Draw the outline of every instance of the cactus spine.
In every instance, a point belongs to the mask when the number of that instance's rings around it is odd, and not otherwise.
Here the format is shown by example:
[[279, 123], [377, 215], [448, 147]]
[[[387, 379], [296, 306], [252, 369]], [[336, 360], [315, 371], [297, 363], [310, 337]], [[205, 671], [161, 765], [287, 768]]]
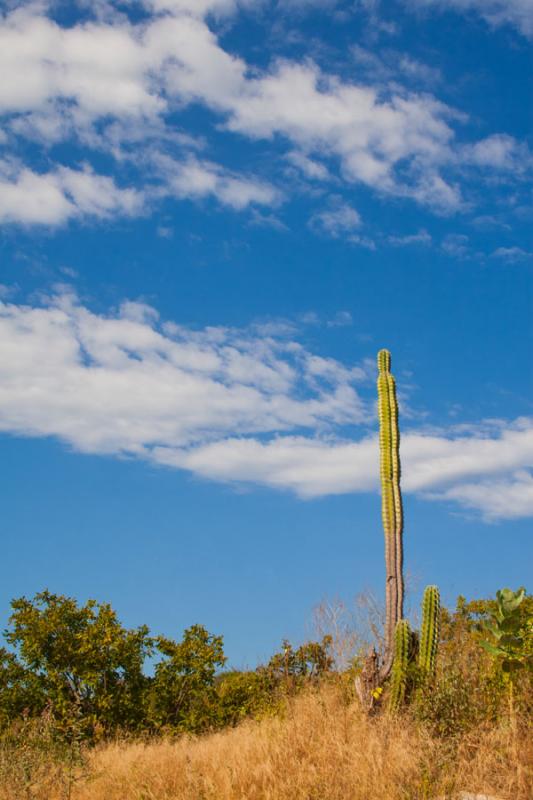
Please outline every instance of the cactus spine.
[[395, 382], [390, 370], [391, 358], [389, 350], [381, 349], [377, 355], [378, 373], [377, 385], [378, 393], [378, 410], [380, 434], [380, 472], [382, 496], [382, 516], [385, 540], [386, 588], [385, 655], [379, 678], [383, 681], [390, 673], [394, 659], [395, 633], [398, 623], [403, 617], [404, 586], [403, 581], [403, 511], [400, 484], [399, 434], [398, 411]]
[[424, 590], [422, 609], [422, 623], [418, 659], [418, 665], [421, 672], [424, 677], [429, 677], [434, 673], [440, 633], [440, 596], [439, 589], [435, 586], [429, 586]]
[[394, 654], [391, 678], [391, 686], [389, 702], [389, 707], [392, 712], [397, 712], [404, 703], [407, 685], [409, 662], [411, 646], [411, 633], [409, 623], [402, 619], [397, 623], [394, 638]]

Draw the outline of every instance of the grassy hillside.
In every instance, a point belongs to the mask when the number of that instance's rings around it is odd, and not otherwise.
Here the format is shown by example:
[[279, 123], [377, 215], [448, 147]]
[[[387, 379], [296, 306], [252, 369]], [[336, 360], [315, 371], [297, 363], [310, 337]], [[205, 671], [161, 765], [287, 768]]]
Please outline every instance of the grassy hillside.
[[83, 764], [54, 768], [50, 760], [43, 760], [41, 770], [34, 772], [32, 785], [6, 780], [6, 767], [0, 793], [1, 800], [21, 800], [28, 797], [52, 800], [252, 800], [419, 800], [436, 797], [456, 797], [459, 790], [491, 795], [511, 800], [530, 800], [533, 795], [533, 738], [527, 734], [526, 721], [519, 716], [514, 729], [508, 721], [482, 726], [456, 737], [438, 737], [408, 715], [370, 717], [362, 713], [357, 703], [350, 702], [344, 687], [336, 680], [289, 700], [280, 716], [246, 721], [235, 728], [196, 738], [162, 739], [105, 743], [88, 752]]
[[[498, 604], [492, 600], [466, 601], [461, 597], [455, 610], [440, 609], [438, 656], [433, 673], [421, 672], [417, 662], [407, 664], [400, 703], [394, 702], [394, 679], [380, 687], [370, 712], [360, 702], [356, 686], [364, 667], [366, 650], [357, 637], [325, 635], [321, 642], [309, 642], [295, 649], [287, 641], [267, 664], [250, 671], [226, 670], [222, 639], [197, 626], [187, 629], [181, 642], [149, 636], [147, 629], [123, 630], [109, 606], [78, 606], [73, 600], [49, 595], [14, 601], [7, 642], [18, 645], [18, 655], [4, 648], [0, 665], [0, 800], [404, 800], [459, 799], [462, 791], [507, 800], [533, 799], [533, 598], [521, 594], [500, 635], [497, 626]], [[162, 657], [151, 676], [143, 671], [142, 654], [154, 651], [156, 645]], [[345, 644], [351, 657], [339, 656]]]

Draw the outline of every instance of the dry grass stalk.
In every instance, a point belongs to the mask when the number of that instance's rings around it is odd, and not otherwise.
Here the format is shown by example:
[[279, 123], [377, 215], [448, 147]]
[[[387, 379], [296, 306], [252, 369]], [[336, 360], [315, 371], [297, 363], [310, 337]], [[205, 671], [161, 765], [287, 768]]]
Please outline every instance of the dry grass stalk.
[[[256, 722], [249, 721], [234, 729], [196, 739], [161, 740], [145, 743], [113, 743], [98, 748], [89, 755], [88, 779], [77, 781], [71, 789], [71, 800], [425, 800], [440, 796], [446, 799], [459, 796], [459, 790], [490, 795], [509, 800], [530, 800], [533, 795], [533, 742], [524, 733], [518, 741], [511, 741], [509, 728], [502, 724], [501, 728], [471, 734], [453, 745], [449, 741], [434, 739], [406, 717], [393, 719], [387, 717], [367, 718], [354, 703], [348, 704], [335, 686], [299, 697], [290, 703], [284, 716]], [[54, 789], [43, 779], [42, 786], [33, 784], [27, 796], [41, 800], [64, 800], [64, 784], [57, 783]], [[24, 795], [13, 793], [5, 783], [0, 789], [0, 800], [23, 800]]]

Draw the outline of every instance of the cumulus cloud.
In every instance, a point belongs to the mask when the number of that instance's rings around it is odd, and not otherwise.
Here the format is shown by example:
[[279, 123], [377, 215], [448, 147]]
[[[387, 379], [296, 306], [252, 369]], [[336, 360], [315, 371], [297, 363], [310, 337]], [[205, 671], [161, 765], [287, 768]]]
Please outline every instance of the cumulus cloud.
[[191, 157], [183, 162], [174, 162], [169, 159], [164, 159], [167, 190], [179, 198], [187, 198], [198, 199], [213, 196], [223, 204], [240, 211], [252, 204], [267, 205], [274, 205], [281, 197], [281, 193], [270, 184], [233, 173], [211, 162]]
[[[284, 136], [306, 154], [334, 154], [339, 160], [342, 176], [348, 182], [359, 182], [385, 193], [409, 197], [442, 210], [456, 210], [460, 204], [459, 192], [434, 170], [447, 158], [453, 133], [446, 121], [448, 108], [431, 97], [395, 94], [388, 98], [380, 97], [378, 90], [370, 86], [346, 83], [324, 74], [313, 63], [299, 64], [283, 61], [274, 65], [268, 74], [248, 80], [239, 95], [231, 98], [227, 108], [229, 115], [227, 125], [230, 130], [243, 133], [253, 138], [271, 138], [276, 134]], [[401, 162], [411, 164], [401, 180], [394, 168]]]
[[0, 317], [1, 343], [0, 428], [15, 432], [59, 436], [83, 451], [97, 452], [147, 453], [157, 442], [179, 447], [231, 433], [247, 434], [301, 428], [319, 429], [328, 425], [362, 421], [367, 413], [354, 385], [364, 374], [307, 352], [296, 342], [217, 328], [197, 332], [170, 324], [160, 327], [154, 310], [135, 303], [124, 304], [115, 315], [104, 317], [93, 314], [68, 295], [61, 295], [42, 308], [2, 304]]
[[494, 134], [475, 143], [464, 147], [461, 153], [461, 157], [463, 161], [482, 168], [489, 168], [495, 171], [508, 172], [515, 176], [528, 172], [533, 166], [533, 155], [525, 143], [517, 141], [514, 137], [503, 134]]
[[[82, 305], [65, 291], [37, 306], [0, 302], [0, 431], [27, 436], [55, 436], [82, 452], [103, 453], [140, 458], [216, 481], [256, 484], [292, 491], [303, 498], [378, 490], [378, 447], [374, 428], [373, 386], [366, 400], [367, 365], [353, 367], [308, 351], [295, 339], [290, 326], [237, 329], [215, 327], [198, 330], [159, 320], [156, 310], [139, 302], [125, 302], [116, 312], [100, 316]], [[532, 515], [533, 419], [527, 418], [495, 425], [434, 431], [407, 430], [402, 438], [403, 484], [405, 491], [479, 511], [489, 520]]]
[[498, 480], [467, 484], [450, 488], [435, 498], [454, 502], [458, 502], [465, 507], [482, 511], [484, 517], [489, 521], [504, 518], [509, 519], [533, 516], [533, 475], [526, 471], [518, 471], [508, 479]]
[[116, 214], [129, 216], [141, 213], [144, 205], [143, 194], [132, 188], [119, 188], [111, 177], [96, 174], [89, 168], [78, 170], [63, 167], [59, 167], [49, 173], [37, 173], [19, 165], [0, 161], [0, 222], [32, 224], [58, 225], [73, 217], [86, 216], [105, 218]]
[[88, 23], [64, 28], [39, 12], [34, 6], [22, 7], [5, 16], [0, 27], [0, 69], [4, 77], [0, 89], [0, 109], [5, 112], [54, 111], [53, 102], [70, 101], [73, 105], [73, 112], [79, 119], [107, 114], [151, 115], [163, 109], [163, 101], [150, 86], [148, 67], [156, 65], [132, 27], [124, 24]]
[[[448, 501], [478, 512], [487, 520], [519, 518], [533, 515], [533, 477], [523, 466], [533, 467], [533, 420], [529, 419], [510, 425], [491, 438], [472, 435], [457, 436], [443, 431], [440, 436], [408, 433], [402, 437], [402, 469], [404, 490], [429, 500]], [[284, 435], [265, 442], [254, 438], [229, 438], [187, 450], [159, 447], [154, 454], [158, 462], [190, 471], [211, 480], [257, 484], [293, 491], [302, 498], [379, 490], [378, 444], [376, 438], [367, 436], [356, 442]]]
[[302, 62], [274, 58], [268, 67], [251, 69], [243, 58], [223, 48], [213, 28], [212, 19], [258, 4], [256, 0], [144, 0], [146, 15], [135, 21], [111, 2], [98, 5], [106, 12], [67, 27], [54, 20], [43, 5], [24, 4], [0, 18], [0, 109], [9, 143], [30, 136], [46, 147], [52, 142], [72, 139], [90, 150], [105, 149], [120, 162], [128, 155], [137, 168], [145, 190], [151, 186], [159, 155], [180, 149], [178, 175], [173, 174], [170, 191], [179, 197], [214, 195], [224, 205], [240, 210], [252, 204], [276, 203], [280, 194], [262, 176], [238, 175], [223, 165], [191, 155], [197, 143], [176, 127], [176, 114], [189, 105], [200, 104], [214, 113], [218, 128], [268, 145], [274, 139], [282, 143], [283, 154], [308, 181], [337, 179], [346, 184], [362, 184], [381, 195], [408, 198], [441, 213], [454, 213], [464, 206], [460, 181], [449, 174], [460, 162], [494, 169], [490, 154], [497, 151], [500, 161], [517, 160], [517, 151], [503, 135], [472, 145], [468, 153], [457, 146], [453, 125], [459, 114], [431, 95], [402, 88], [402, 76], [420, 75], [424, 66], [406, 57], [398, 58], [398, 80], [385, 86], [370, 79], [349, 82], [319, 68], [310, 58]]

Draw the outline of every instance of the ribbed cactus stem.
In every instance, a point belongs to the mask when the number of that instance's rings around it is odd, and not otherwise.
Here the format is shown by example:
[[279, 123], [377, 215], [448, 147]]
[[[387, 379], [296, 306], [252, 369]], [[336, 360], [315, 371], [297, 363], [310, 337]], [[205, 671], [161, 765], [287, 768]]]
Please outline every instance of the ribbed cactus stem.
[[440, 634], [440, 594], [437, 586], [429, 586], [424, 590], [422, 609], [422, 625], [420, 635], [420, 641], [418, 659], [418, 665], [422, 673], [425, 677], [429, 677], [434, 673]]
[[391, 359], [390, 352], [384, 349], [379, 351], [377, 358], [378, 370], [378, 409], [380, 436], [380, 471], [382, 498], [382, 515], [385, 541], [386, 589], [385, 656], [380, 675], [381, 680], [385, 679], [390, 672], [394, 656], [394, 642], [396, 626], [403, 616], [404, 587], [403, 582], [403, 512], [400, 485], [400, 469], [399, 446], [400, 439], [395, 381], [390, 371]]
[[396, 626], [394, 640], [394, 656], [392, 668], [390, 697], [389, 700], [389, 707], [392, 712], [397, 712], [404, 703], [407, 685], [408, 675], [409, 660], [411, 645], [411, 633], [409, 623], [405, 620], [400, 620]]

